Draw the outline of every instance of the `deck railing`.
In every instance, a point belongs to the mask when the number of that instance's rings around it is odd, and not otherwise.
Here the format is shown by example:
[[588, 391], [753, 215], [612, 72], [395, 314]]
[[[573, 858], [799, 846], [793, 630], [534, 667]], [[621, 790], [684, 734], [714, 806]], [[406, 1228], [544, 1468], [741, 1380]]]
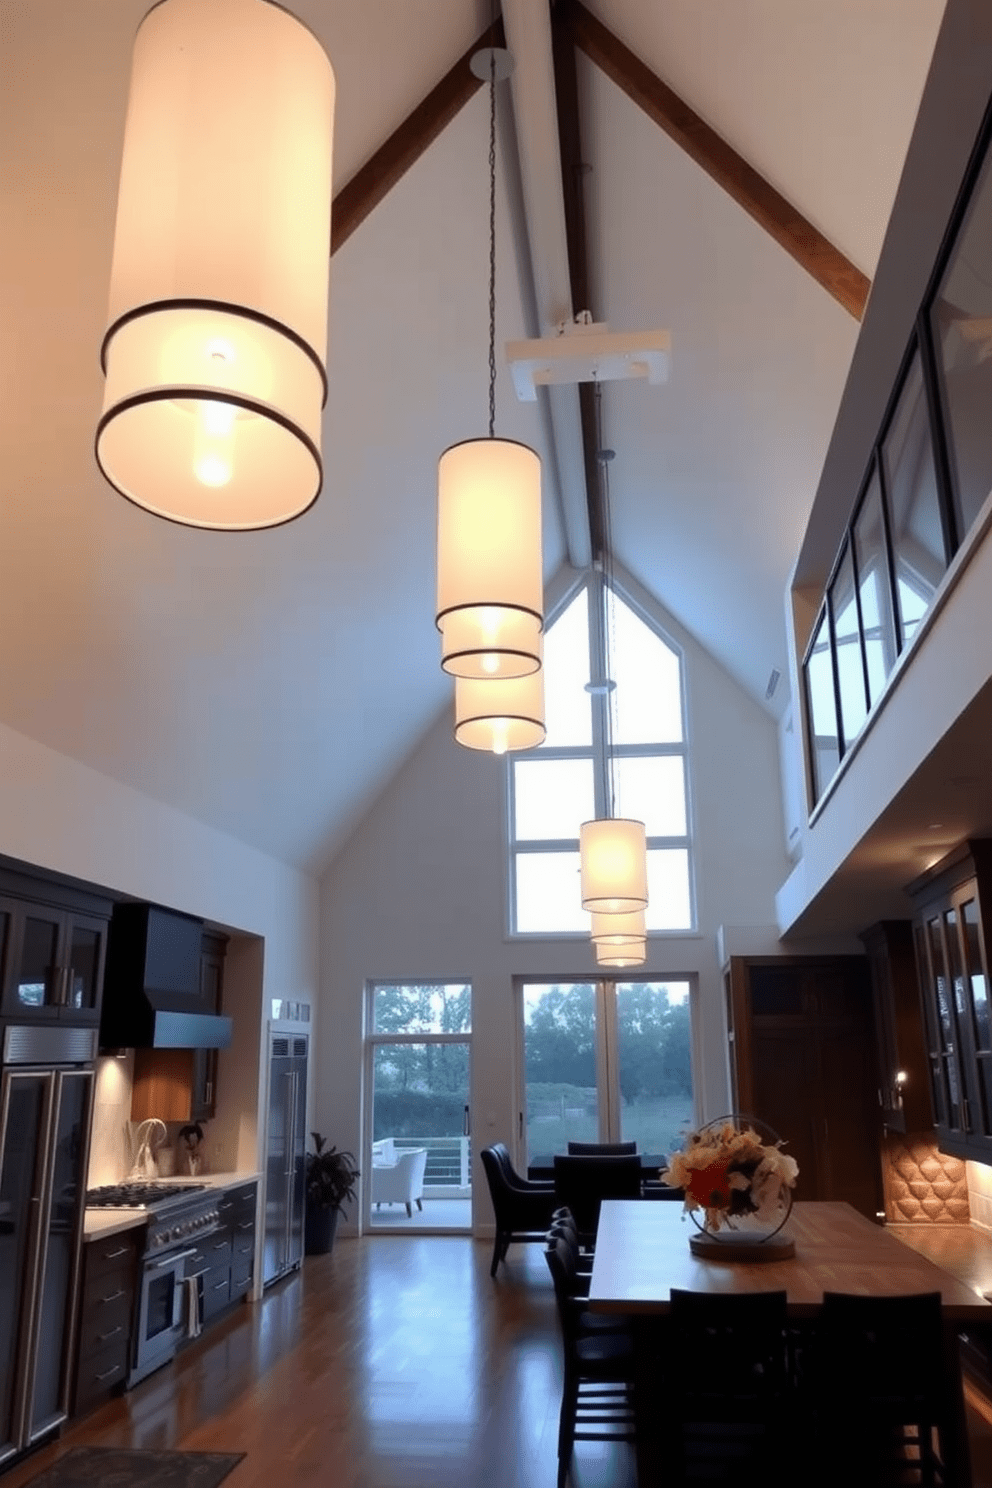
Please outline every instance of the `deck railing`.
[[469, 1197], [471, 1192], [471, 1165], [470, 1138], [465, 1136], [431, 1137], [404, 1136], [391, 1139], [396, 1152], [411, 1148], [426, 1148], [427, 1154], [424, 1182], [426, 1196], [429, 1189], [431, 1197]]

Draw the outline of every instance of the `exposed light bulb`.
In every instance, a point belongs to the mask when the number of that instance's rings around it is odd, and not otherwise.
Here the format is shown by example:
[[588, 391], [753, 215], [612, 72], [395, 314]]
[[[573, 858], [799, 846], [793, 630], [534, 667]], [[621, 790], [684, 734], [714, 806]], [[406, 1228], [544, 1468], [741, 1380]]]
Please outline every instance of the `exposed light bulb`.
[[503, 755], [507, 752], [508, 740], [508, 720], [504, 718], [492, 719], [492, 752], [497, 755]]
[[228, 484], [232, 479], [234, 464], [234, 427], [237, 409], [229, 403], [212, 400], [201, 400], [197, 405], [193, 455], [193, 470], [198, 480], [204, 485], [218, 487]]
[[484, 655], [481, 660], [481, 664], [482, 670], [491, 675], [497, 672], [499, 668], [499, 659], [495, 654], [489, 653]]

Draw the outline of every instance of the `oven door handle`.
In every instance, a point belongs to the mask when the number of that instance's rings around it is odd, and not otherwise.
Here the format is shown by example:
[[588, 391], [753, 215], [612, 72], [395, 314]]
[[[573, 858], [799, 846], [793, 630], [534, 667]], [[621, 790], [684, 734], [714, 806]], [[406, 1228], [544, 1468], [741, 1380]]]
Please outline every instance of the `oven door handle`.
[[150, 1263], [152, 1269], [163, 1269], [173, 1266], [177, 1263], [197, 1254], [196, 1248], [171, 1253], [157, 1260]]

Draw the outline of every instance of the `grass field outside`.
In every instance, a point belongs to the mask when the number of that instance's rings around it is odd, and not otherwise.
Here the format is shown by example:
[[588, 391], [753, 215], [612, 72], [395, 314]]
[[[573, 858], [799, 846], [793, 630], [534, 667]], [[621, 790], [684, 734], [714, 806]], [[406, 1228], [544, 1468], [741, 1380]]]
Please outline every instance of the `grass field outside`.
[[[543, 1084], [528, 1092], [527, 1140], [529, 1157], [565, 1152], [568, 1140], [596, 1142], [599, 1138], [595, 1091], [573, 1086]], [[691, 1095], [648, 1097], [621, 1106], [621, 1134], [623, 1140], [636, 1140], [639, 1152], [666, 1153], [682, 1148], [685, 1133], [693, 1125], [693, 1105]]]

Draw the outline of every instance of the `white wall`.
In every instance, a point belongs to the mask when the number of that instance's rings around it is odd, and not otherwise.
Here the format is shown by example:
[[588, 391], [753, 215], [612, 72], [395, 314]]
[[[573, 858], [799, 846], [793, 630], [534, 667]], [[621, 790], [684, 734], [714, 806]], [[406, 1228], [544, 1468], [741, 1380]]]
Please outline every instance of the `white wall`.
[[[473, 1144], [476, 1149], [498, 1138], [513, 1144], [517, 1099], [513, 977], [530, 975], [590, 978], [595, 960], [587, 939], [510, 939], [506, 936], [504, 767], [497, 759], [455, 746], [447, 714], [438, 720], [329, 866], [321, 885], [321, 997], [314, 1066], [317, 1123], [335, 1144], [360, 1152], [363, 987], [369, 979], [468, 980], [473, 984]], [[715, 938], [719, 924], [772, 924], [775, 890], [787, 871], [778, 773], [776, 725], [711, 658], [658, 607], [625, 581], [685, 654], [697, 869], [698, 934], [652, 938], [644, 973], [657, 978], [687, 975], [698, 978], [695, 1024], [701, 1114], [711, 1118], [728, 1109], [728, 1093], [722, 992]], [[487, 1195], [476, 1212], [476, 1224], [489, 1220]], [[482, 1170], [475, 1165], [476, 1194]]]
[[219, 1088], [225, 1110], [218, 1120], [215, 1138], [225, 1148], [217, 1163], [253, 1170], [258, 1162], [257, 1094], [259, 1087], [259, 1045], [265, 1007], [274, 995], [316, 1001], [318, 887], [315, 880], [0, 724], [0, 853], [107, 888], [192, 913], [246, 935], [232, 941], [225, 978], [225, 1007], [236, 1019], [233, 1050], [223, 1052]]

